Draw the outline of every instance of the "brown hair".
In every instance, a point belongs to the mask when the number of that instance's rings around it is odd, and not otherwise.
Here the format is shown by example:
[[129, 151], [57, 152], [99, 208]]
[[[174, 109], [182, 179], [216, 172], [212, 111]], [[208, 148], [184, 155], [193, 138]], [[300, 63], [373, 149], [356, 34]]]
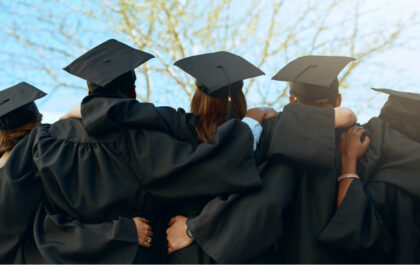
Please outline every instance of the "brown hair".
[[42, 119], [42, 115], [40, 115], [34, 120], [20, 127], [15, 129], [5, 130], [0, 130], [0, 157], [6, 152], [7, 152], [11, 151], [20, 140], [30, 133], [32, 129], [36, 127], [40, 123]]
[[[199, 116], [199, 118], [195, 126], [195, 129], [197, 133], [198, 140], [201, 142], [209, 142], [213, 137], [216, 131], [217, 127], [227, 121], [228, 105], [228, 101], [227, 97], [221, 98], [214, 98], [209, 96], [197, 89], [191, 101], [191, 112]], [[232, 105], [235, 117], [241, 119], [244, 117], [247, 111], [247, 106], [245, 97], [242, 91], [240, 91], [232, 96]]]

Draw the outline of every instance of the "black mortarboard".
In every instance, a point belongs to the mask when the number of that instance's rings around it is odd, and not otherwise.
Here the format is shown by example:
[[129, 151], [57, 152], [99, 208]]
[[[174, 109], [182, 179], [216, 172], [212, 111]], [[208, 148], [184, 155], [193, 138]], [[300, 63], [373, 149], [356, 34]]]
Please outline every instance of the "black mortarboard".
[[231, 96], [235, 94], [241, 90], [243, 85], [243, 80], [259, 76], [265, 74], [261, 70], [240, 56], [224, 51], [216, 52], [187, 57], [176, 62], [174, 64], [192, 76], [197, 80], [196, 82], [197, 88], [209, 96], [218, 98], [221, 97], [228, 97], [229, 111], [228, 116], [229, 118], [233, 117], [233, 113], [231, 103]]
[[371, 88], [378, 92], [384, 93], [390, 95], [387, 101], [384, 105], [381, 112], [388, 112], [392, 111], [393, 113], [410, 114], [416, 116], [420, 114], [420, 94], [413, 93], [409, 92], [405, 92], [388, 89], [383, 89]]
[[41, 115], [38, 110], [34, 102], [34, 101], [45, 96], [47, 94], [42, 91], [31, 85], [25, 82], [21, 82], [16, 85], [6, 89], [0, 92], [0, 130], [6, 130], [15, 129], [20, 127], [34, 120]]
[[316, 100], [326, 98], [338, 93], [338, 81], [337, 76], [346, 65], [351, 61], [356, 60], [352, 57], [332, 56], [316, 56], [310, 55], [306, 56], [300, 57], [289, 63], [273, 76], [272, 80], [286, 81], [291, 82], [291, 91], [297, 96], [310, 100]]
[[63, 69], [66, 71], [88, 81], [90, 91], [100, 87], [105, 87], [113, 81], [120, 77], [125, 80], [126, 78], [132, 78], [134, 73], [134, 81], [135, 79], [135, 75], [133, 69], [144, 63], [155, 56], [131, 47], [114, 39], [110, 39], [90, 50], [78, 58], [66, 67]]

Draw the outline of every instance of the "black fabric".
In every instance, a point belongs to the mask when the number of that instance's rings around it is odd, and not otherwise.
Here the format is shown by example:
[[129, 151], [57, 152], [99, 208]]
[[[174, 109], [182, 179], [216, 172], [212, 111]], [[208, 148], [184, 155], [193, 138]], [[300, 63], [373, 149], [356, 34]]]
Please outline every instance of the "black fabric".
[[233, 95], [239, 85], [237, 82], [257, 76], [264, 75], [262, 71], [243, 58], [237, 55], [224, 51], [218, 51], [220, 52], [209, 53], [187, 57], [177, 61], [174, 64], [192, 76], [202, 84], [202, 86], [198, 86], [203, 92], [212, 97], [229, 97], [229, 84], [232, 90], [230, 95]]
[[3, 227], [0, 230], [0, 263], [23, 263], [18, 261], [24, 261], [24, 254], [22, 246], [21, 248], [22, 239], [31, 232], [33, 218], [38, 207], [42, 200], [42, 192], [41, 180], [37, 174], [33, 165], [32, 160], [34, 152], [32, 144], [35, 138], [34, 133], [21, 140], [14, 148], [6, 164], [0, 170], [0, 225]]
[[392, 263], [392, 251], [395, 243], [393, 238], [383, 222], [377, 214], [371, 204], [372, 203], [365, 191], [363, 185], [360, 181], [354, 180], [348, 190], [346, 196], [335, 214], [319, 235], [319, 240], [329, 245], [334, 250], [342, 251], [344, 250], [352, 255], [356, 262], [361, 263]]
[[199, 90], [205, 93], [205, 94], [215, 98], [221, 98], [235, 95], [236, 94], [242, 90], [243, 86], [243, 81], [241, 80], [225, 86], [220, 88], [212, 93], [204, 84], [203, 85], [200, 81], [196, 80], [195, 84]]
[[119, 76], [103, 87], [89, 81], [87, 81], [88, 88], [90, 92], [97, 93], [104, 93], [104, 91], [108, 91], [117, 90], [122, 91], [120, 92], [124, 94], [136, 88], [135, 87], [136, 75], [133, 69], [129, 71]]
[[104, 87], [125, 73], [129, 72], [154, 57], [153, 55], [131, 47], [114, 39], [110, 39], [93, 48], [75, 60], [63, 69], [73, 75], [77, 76], [101, 87]]
[[[327, 171], [334, 167], [335, 147], [334, 113], [333, 109], [326, 109], [292, 103], [286, 106], [278, 117], [264, 122], [263, 133], [256, 154], [256, 159], [262, 179], [262, 187], [255, 191], [248, 192], [244, 194], [233, 194], [227, 197], [221, 196], [209, 202], [198, 217], [188, 219], [188, 227], [193, 234], [198, 244], [215, 260], [219, 263], [277, 263], [276, 254], [279, 248], [277, 240], [286, 233], [285, 228], [284, 212], [289, 208], [297, 194], [298, 185], [300, 180], [298, 168], [304, 163], [314, 165]], [[320, 152], [324, 155], [322, 159], [318, 158]]]
[[[334, 126], [334, 110], [296, 104], [289, 104], [277, 118], [265, 123], [264, 128], [265, 135], [261, 139], [261, 150], [257, 152], [257, 161], [265, 161], [268, 155], [275, 157], [281, 157], [287, 154], [300, 162], [309, 161], [322, 167], [331, 167], [330, 163], [334, 160], [335, 141]], [[136, 100], [114, 99], [102, 99], [95, 97], [88, 97], [82, 106], [82, 112], [92, 109], [96, 104], [109, 104], [110, 107], [103, 107], [99, 108], [107, 111], [100, 112], [95, 112], [96, 121], [104, 121], [106, 131], [113, 131], [123, 126], [131, 128], [148, 125], [144, 121], [145, 112], [140, 109], [146, 105], [146, 112], [151, 105], [139, 104]], [[172, 134], [179, 138], [196, 144], [197, 140], [194, 128], [196, 117], [181, 110], [176, 111], [168, 107], [155, 108], [158, 115], [162, 117]], [[284, 178], [268, 177], [265, 186], [264, 190], [252, 196], [237, 208], [240, 209], [253, 201], [269, 204], [266, 208], [258, 208], [265, 213], [270, 212], [263, 209], [273, 209], [277, 206], [275, 198], [284, 196], [289, 199], [289, 193], [280, 192], [273, 183], [282, 182], [286, 190], [289, 185], [285, 183], [289, 178], [285, 176]], [[203, 194], [194, 200], [188, 199], [174, 201], [167, 207], [171, 209], [165, 218], [180, 214], [190, 217], [196, 216], [201, 210], [205, 204], [212, 197]], [[174, 263], [182, 261], [186, 263], [194, 261], [195, 263], [213, 261], [206, 253], [212, 253], [212, 257], [218, 257], [206, 248], [203, 253], [201, 247], [192, 246], [186, 250], [182, 250], [171, 255], [168, 261]], [[319, 142], [320, 137], [325, 140], [319, 147], [314, 147], [326, 155], [320, 159], [313, 159], [314, 151], [309, 152], [308, 147], [296, 151], [290, 144], [299, 141], [314, 145]], [[250, 256], [240, 254], [249, 260], [256, 257], [256, 261], [266, 260], [257, 257], [263, 249], [273, 253], [272, 242], [278, 237], [273, 237], [268, 245], [263, 244], [256, 248], [257, 254], [253, 251], [249, 252]], [[275, 163], [269, 168], [279, 168], [278, 172], [289, 172], [285, 161], [282, 165]], [[91, 130], [90, 124], [96, 122], [84, 118], [84, 124], [90, 133], [99, 133], [99, 131]], [[319, 131], [315, 134], [307, 128], [312, 123]], [[268, 151], [272, 141], [279, 146]], [[244, 246], [242, 240], [241, 244], [236, 244], [240, 250]], [[225, 195], [215, 200], [222, 200], [223, 205]], [[122, 115], [115, 116], [111, 113], [125, 113]], [[221, 246], [225, 246], [218, 240], [214, 240]], [[232, 228], [232, 234], [239, 230]], [[285, 200], [276, 200], [281, 204]], [[266, 172], [276, 172], [272, 169]], [[275, 227], [280, 227], [274, 221]], [[231, 254], [231, 256], [237, 257], [239, 255]], [[229, 197], [236, 198], [237, 194]], [[257, 202], [253, 205], [260, 207]], [[276, 175], [273, 173], [266, 173], [270, 175]], [[268, 194], [263, 191], [270, 190]], [[278, 232], [272, 234], [278, 236]], [[233, 250], [227, 253], [235, 253]], [[231, 238], [226, 235], [226, 239]], [[226, 259], [227, 263], [231, 261]], [[220, 262], [219, 258], [215, 259]]]
[[[330, 87], [332, 83], [336, 81], [338, 75], [347, 64], [355, 59], [351, 57], [337, 56], [319, 56], [309, 55], [300, 57], [290, 62], [275, 74], [272, 79], [275, 80], [293, 82], [303, 83], [326, 87]], [[316, 90], [311, 92], [315, 94]]]
[[35, 104], [34, 101], [43, 97], [47, 94], [26, 82], [22, 82], [15, 85], [4, 90], [0, 91], [0, 130], [6, 130], [15, 129], [20, 127], [34, 120], [40, 116], [38, 109]]
[[[387, 122], [374, 117], [364, 126], [370, 135], [371, 143], [366, 153], [359, 161], [358, 172], [362, 182], [353, 182], [342, 204], [333, 218], [320, 235], [320, 239], [331, 246], [347, 252], [351, 251], [364, 262], [383, 263], [420, 263], [419, 253], [420, 247], [419, 219], [420, 215], [418, 170], [420, 163], [420, 144], [412, 141], [403, 135], [389, 128]], [[355, 216], [355, 212], [361, 213]]]
[[355, 59], [350, 57], [336, 56], [316, 56], [311, 55], [300, 57], [290, 62], [276, 73], [272, 78], [274, 80], [291, 82], [291, 90], [294, 94], [307, 100], [316, 100], [330, 97], [338, 93], [338, 85], [339, 85], [337, 77], [340, 72], [347, 64]]
[[41, 116], [35, 103], [33, 102], [30, 103], [19, 108], [1, 117], [0, 118], [0, 130], [9, 130], [18, 128], [31, 122], [36, 120], [37, 119]]
[[[159, 214], [166, 209], [161, 204], [167, 200], [193, 198], [204, 196], [212, 197], [225, 193], [245, 191], [260, 186], [260, 180], [256, 167], [252, 150], [252, 134], [246, 125], [237, 120], [232, 120], [220, 126], [212, 142], [206, 144], [196, 145], [178, 140], [163, 132], [148, 130], [141, 126], [136, 129], [121, 128], [115, 131], [103, 126], [104, 135], [92, 137], [87, 134], [82, 122], [73, 118], [34, 129], [29, 140], [25, 141], [32, 152], [22, 149], [31, 159], [21, 161], [19, 168], [26, 168], [32, 174], [39, 172], [38, 182], [31, 189], [42, 188], [49, 206], [47, 215], [39, 219], [34, 234], [26, 235], [41, 243], [43, 256], [50, 260], [55, 260], [60, 256], [59, 251], [63, 251], [63, 258], [70, 263], [72, 256], [67, 254], [72, 250], [64, 246], [56, 246], [63, 234], [47, 232], [42, 224], [56, 225], [64, 230], [69, 221], [81, 234], [74, 235], [81, 245], [90, 245], [91, 253], [98, 253], [93, 249], [113, 245], [118, 247], [110, 249], [106, 256], [115, 258], [116, 263], [129, 263], [139, 256], [144, 261], [161, 262], [161, 258], [154, 255], [163, 249], [143, 249], [141, 254], [132, 251], [136, 243], [122, 242], [117, 237], [102, 238], [96, 243], [89, 234], [100, 233], [109, 236], [109, 229], [115, 229], [115, 225], [106, 225], [122, 217], [142, 216], [151, 220], [152, 227], [161, 227]], [[28, 193], [24, 197], [32, 202], [25, 207], [26, 215], [22, 215], [22, 222], [26, 222], [22, 229], [29, 227], [28, 223], [34, 219], [34, 214], [43, 196], [39, 194], [32, 196]], [[20, 237], [16, 237], [16, 242], [4, 249], [6, 255], [17, 256], [10, 253], [18, 246]], [[169, 113], [162, 107], [156, 117], [170, 117], [178, 112]], [[27, 251], [25, 260], [37, 260], [39, 253]], [[92, 257], [82, 256], [73, 257], [77, 262], [90, 261]], [[172, 120], [172, 131], [177, 131], [179, 121]], [[107, 262], [106, 257], [98, 256], [96, 262]], [[61, 217], [52, 222], [51, 215]], [[132, 255], [117, 255], [117, 252], [128, 253]], [[85, 224], [99, 224], [89, 227]], [[160, 241], [153, 237], [153, 242]], [[94, 106], [95, 115], [98, 109]], [[82, 106], [87, 117], [86, 109]], [[67, 224], [60, 221], [67, 220]]]

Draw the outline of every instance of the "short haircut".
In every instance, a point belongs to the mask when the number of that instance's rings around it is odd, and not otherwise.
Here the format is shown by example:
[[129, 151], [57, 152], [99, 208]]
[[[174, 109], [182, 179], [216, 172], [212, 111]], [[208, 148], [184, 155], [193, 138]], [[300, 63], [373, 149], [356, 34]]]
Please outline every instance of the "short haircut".
[[315, 100], [310, 100], [300, 96], [295, 95], [295, 94], [291, 88], [290, 87], [289, 92], [290, 96], [295, 98], [297, 102], [301, 104], [314, 106], [326, 108], [332, 108], [337, 107], [337, 102], [338, 92], [335, 94], [329, 97]]

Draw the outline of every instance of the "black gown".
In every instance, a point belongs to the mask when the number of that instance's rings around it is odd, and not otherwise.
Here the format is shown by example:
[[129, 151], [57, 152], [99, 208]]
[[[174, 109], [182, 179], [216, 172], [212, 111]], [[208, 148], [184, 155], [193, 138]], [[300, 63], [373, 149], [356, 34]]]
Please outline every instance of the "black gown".
[[[377, 118], [373, 118], [364, 126], [370, 135], [371, 143], [365, 155], [359, 160], [358, 171], [361, 181], [353, 181], [342, 203], [334, 216], [319, 236], [320, 240], [336, 248], [351, 252], [365, 262], [380, 263], [420, 263], [420, 181], [419, 177], [420, 163], [420, 145], [388, 127], [387, 123]], [[346, 226], [341, 226], [343, 222], [347, 222]]]
[[[264, 126], [264, 135], [261, 137], [262, 142], [256, 155], [256, 159], [260, 165], [264, 187], [254, 194], [253, 192], [242, 196], [240, 194], [226, 195], [217, 198], [207, 205], [200, 216], [202, 217], [191, 218], [197, 222], [189, 221], [193, 233], [197, 233], [197, 244], [194, 244], [171, 255], [169, 262], [173, 263], [209, 263], [215, 261], [225, 263], [252, 261], [267, 262], [273, 260], [263, 256], [264, 251], [274, 252], [270, 249], [282, 228], [274, 219], [281, 221], [281, 212], [278, 209], [290, 203], [296, 181], [295, 174], [290, 168], [291, 160], [289, 158], [294, 159], [295, 162], [317, 165], [321, 167], [332, 167], [335, 155], [334, 111], [331, 109], [314, 108], [306, 105], [290, 104], [284, 110], [276, 119], [266, 122]], [[263, 230], [272, 227], [277, 229], [269, 236], [264, 236], [263, 240], [257, 240], [253, 242], [257, 245], [245, 247], [237, 233], [246, 234], [254, 230], [245, 222], [241, 222], [245, 228], [241, 229], [238, 227], [237, 210], [231, 210], [231, 207], [235, 207], [239, 210], [248, 208], [250, 216], [267, 214], [273, 218], [273, 222], [259, 222], [259, 229]], [[103, 109], [124, 109], [127, 116], [115, 117], [110, 113], [103, 114], [109, 118], [105, 119], [98, 114], [97, 119], [107, 122], [107, 127], [134, 126], [135, 127], [137, 122], [134, 114], [137, 106], [128, 101], [109, 100], [108, 102], [112, 106]], [[193, 200], [178, 201], [173, 204], [173, 214], [182, 214], [190, 217], [193, 217], [200, 212], [206, 201], [209, 197], [202, 198], [202, 200]], [[173, 134], [185, 139], [195, 135], [187, 129], [193, 130], [193, 122], [180, 122], [178, 126], [173, 127]], [[232, 217], [234, 221], [221, 225], [217, 223], [217, 228], [210, 229], [208, 225], [216, 215], [214, 211], [222, 211]], [[194, 223], [204, 228], [204, 233], [194, 229]], [[163, 116], [178, 115], [177, 112], [163, 112]], [[237, 236], [236, 245], [234, 242], [225, 240]], [[298, 141], [301, 145], [300, 149], [295, 146]], [[262, 163], [267, 160], [269, 156], [271, 163]], [[186, 128], [183, 124], [192, 124]], [[170, 117], [165, 118], [166, 120], [174, 120]], [[89, 104], [84, 105], [88, 110]], [[215, 236], [209, 240], [208, 236]], [[318, 152], [322, 153], [322, 156], [318, 155]], [[280, 212], [280, 215], [276, 215], [276, 212]], [[220, 233], [218, 229], [224, 229]], [[250, 209], [250, 205], [255, 208]], [[234, 246], [239, 246], [235, 249]]]
[[265, 121], [262, 138], [255, 156], [261, 173], [262, 187], [244, 194], [234, 194], [226, 198], [220, 197], [207, 204], [199, 216], [188, 220], [188, 226], [195, 237], [197, 243], [219, 263], [277, 263], [276, 254], [279, 250], [277, 240], [288, 234], [287, 227], [288, 220], [284, 216], [286, 210], [290, 208], [299, 192], [301, 165], [307, 165], [327, 172], [334, 169], [335, 154], [334, 110], [319, 108], [292, 103], [285, 107], [282, 114], [274, 120]]
[[[164, 123], [154, 121], [159, 114], [153, 111], [154, 106], [150, 104], [139, 104], [143, 107], [143, 123], [135, 129], [122, 128], [100, 127], [103, 136], [89, 136], [86, 131], [90, 124], [87, 119], [82, 121], [71, 119], [60, 121], [52, 125], [44, 125], [37, 128], [17, 145], [10, 158], [11, 162], [2, 169], [2, 183], [1, 190], [9, 190], [0, 197], [9, 205], [1, 209], [5, 214], [0, 214], [0, 225], [9, 227], [13, 221], [13, 229], [0, 233], [0, 242], [7, 246], [1, 250], [2, 261], [10, 261], [17, 260], [16, 249], [21, 249], [22, 238], [32, 236], [37, 245], [44, 244], [42, 256], [50, 262], [59, 262], [60, 255], [49, 254], [48, 249], [67, 249], [53, 246], [61, 242], [52, 240], [45, 242], [48, 237], [42, 235], [42, 229], [31, 233], [29, 224], [33, 221], [42, 200], [46, 205], [47, 215], [40, 209], [39, 216], [60, 216], [54, 222], [60, 224], [60, 218], [75, 225], [80, 230], [84, 224], [91, 224], [93, 230], [95, 224], [104, 225], [105, 230], [102, 234], [109, 235], [109, 227], [115, 227], [114, 221], [122, 217], [144, 216], [153, 222], [160, 217], [161, 201], [206, 196], [216, 196], [223, 193], [238, 192], [255, 188], [260, 185], [260, 180], [256, 167], [252, 147], [253, 137], [247, 125], [237, 120], [232, 120], [220, 126], [212, 142], [195, 146], [189, 143], [178, 140], [162, 131], [170, 132]], [[86, 253], [90, 257], [64, 255], [65, 258], [73, 258], [78, 262], [110, 262], [106, 257], [115, 257], [114, 263], [132, 263], [136, 254], [144, 261], [151, 262], [152, 249], [138, 248], [133, 223], [126, 222], [129, 232], [120, 237], [113, 234], [108, 240], [116, 239], [123, 242], [119, 248]], [[95, 249], [95, 237], [80, 235], [74, 237], [83, 245]], [[37, 262], [38, 254], [31, 255], [31, 251], [25, 251], [25, 262]], [[41, 218], [33, 229], [41, 229], [45, 223]], [[15, 218], [6, 215], [9, 211], [15, 211]], [[100, 106], [96, 106], [92, 113], [93, 117]], [[89, 113], [84, 112], [84, 117], [90, 119]], [[10, 231], [16, 240], [10, 240]], [[18, 200], [25, 193], [25, 200]], [[91, 127], [98, 130], [98, 124]], [[102, 248], [103, 242], [96, 247]], [[22, 219], [15, 223], [17, 217]], [[115, 253], [127, 253], [119, 255]]]

